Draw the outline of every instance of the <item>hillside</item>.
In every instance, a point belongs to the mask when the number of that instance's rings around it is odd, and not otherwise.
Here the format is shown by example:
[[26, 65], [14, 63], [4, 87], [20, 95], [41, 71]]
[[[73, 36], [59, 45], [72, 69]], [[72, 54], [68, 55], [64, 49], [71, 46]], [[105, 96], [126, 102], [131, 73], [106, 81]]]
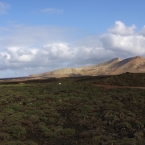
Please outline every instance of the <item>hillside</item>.
[[45, 78], [56, 77], [54, 78], [67, 77], [84, 76], [91, 76], [108, 75], [114, 75], [121, 74], [126, 72], [139, 73], [144, 73], [145, 71], [145, 58], [138, 56], [134, 57], [133, 57], [122, 60], [119, 58], [115, 58], [105, 62], [99, 64], [88, 66], [81, 67], [77, 68], [68, 68], [60, 69], [44, 73], [41, 74], [31, 75], [28, 77], [39, 78]]

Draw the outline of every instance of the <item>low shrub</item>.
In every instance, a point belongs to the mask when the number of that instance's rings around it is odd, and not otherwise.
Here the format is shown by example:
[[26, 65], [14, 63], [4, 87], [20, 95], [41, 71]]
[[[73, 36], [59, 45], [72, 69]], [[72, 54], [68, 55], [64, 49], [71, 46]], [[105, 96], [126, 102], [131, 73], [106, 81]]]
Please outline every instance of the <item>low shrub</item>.
[[7, 132], [11, 134], [13, 136], [11, 137], [15, 137], [19, 138], [19, 136], [24, 135], [27, 133], [25, 128], [19, 125], [15, 125], [11, 126], [7, 128]]

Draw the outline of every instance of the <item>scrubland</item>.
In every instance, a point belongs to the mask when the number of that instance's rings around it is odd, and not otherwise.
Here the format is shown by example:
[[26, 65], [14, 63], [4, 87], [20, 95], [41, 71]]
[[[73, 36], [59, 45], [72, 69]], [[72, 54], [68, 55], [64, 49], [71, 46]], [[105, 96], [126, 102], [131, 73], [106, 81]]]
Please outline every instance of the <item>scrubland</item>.
[[[20, 82], [4, 82], [0, 84], [0, 145], [78, 145], [145, 145], [145, 89], [133, 88], [129, 88], [130, 86], [145, 87], [145, 74], [135, 74], [127, 73], [115, 76], [82, 77], [51, 79]], [[114, 88], [107, 88], [106, 85], [113, 86], [126, 86], [123, 88], [118, 87]], [[97, 84], [102, 84], [105, 86], [97, 86]]]

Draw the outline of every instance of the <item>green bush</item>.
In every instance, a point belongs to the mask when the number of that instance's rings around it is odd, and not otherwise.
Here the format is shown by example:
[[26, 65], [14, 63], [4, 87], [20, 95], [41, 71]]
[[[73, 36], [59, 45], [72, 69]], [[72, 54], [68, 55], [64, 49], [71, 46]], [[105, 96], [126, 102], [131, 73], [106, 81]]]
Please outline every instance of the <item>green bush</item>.
[[18, 105], [20, 104], [14, 103], [9, 106], [9, 107], [14, 110], [17, 111], [21, 111], [22, 110], [22, 106]]
[[25, 145], [39, 145], [37, 143], [31, 140], [27, 141], [26, 140]]
[[60, 135], [69, 137], [70, 136], [74, 136], [75, 134], [75, 129], [71, 128], [67, 128], [59, 130], [59, 133]]
[[37, 128], [38, 128], [39, 131], [44, 132], [50, 132], [50, 129], [48, 129], [45, 123], [41, 122], [42, 123], [39, 123]]
[[7, 128], [7, 132], [9, 133], [14, 137], [20, 138], [19, 137], [19, 136], [24, 135], [27, 133], [25, 128], [19, 125], [14, 125], [12, 126], [11, 126]]
[[10, 141], [4, 144], [7, 145], [26, 145], [26, 144], [18, 140], [14, 141]]
[[121, 141], [121, 145], [139, 145], [137, 143], [138, 141], [132, 138], [123, 138]]
[[117, 123], [115, 127], [117, 128], [115, 129], [132, 129], [132, 125], [128, 122], [120, 122], [122, 123]]
[[9, 140], [11, 137], [9, 133], [0, 132], [0, 141], [2, 141]]

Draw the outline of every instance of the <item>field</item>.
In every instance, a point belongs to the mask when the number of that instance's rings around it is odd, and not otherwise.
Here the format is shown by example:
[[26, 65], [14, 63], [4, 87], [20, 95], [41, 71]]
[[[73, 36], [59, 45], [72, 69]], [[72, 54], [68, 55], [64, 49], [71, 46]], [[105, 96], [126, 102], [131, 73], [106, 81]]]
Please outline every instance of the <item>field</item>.
[[0, 145], [145, 145], [145, 74], [137, 74], [127, 73], [121, 75], [113, 76], [83, 77], [65, 78], [55, 79], [55, 78], [43, 80], [38, 80], [22, 82], [6, 82], [0, 83]]

